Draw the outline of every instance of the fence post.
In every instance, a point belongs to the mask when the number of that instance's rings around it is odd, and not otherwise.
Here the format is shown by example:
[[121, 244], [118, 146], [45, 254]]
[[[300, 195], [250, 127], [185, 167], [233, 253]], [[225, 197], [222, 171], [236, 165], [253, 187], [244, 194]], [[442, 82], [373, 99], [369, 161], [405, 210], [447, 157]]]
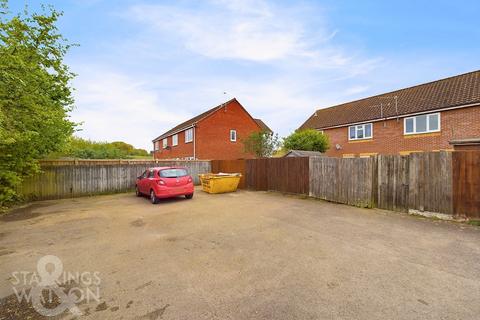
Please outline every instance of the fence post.
[[371, 207], [374, 208], [378, 206], [378, 156], [376, 155], [372, 157], [371, 158], [371, 172], [372, 176], [371, 183]]

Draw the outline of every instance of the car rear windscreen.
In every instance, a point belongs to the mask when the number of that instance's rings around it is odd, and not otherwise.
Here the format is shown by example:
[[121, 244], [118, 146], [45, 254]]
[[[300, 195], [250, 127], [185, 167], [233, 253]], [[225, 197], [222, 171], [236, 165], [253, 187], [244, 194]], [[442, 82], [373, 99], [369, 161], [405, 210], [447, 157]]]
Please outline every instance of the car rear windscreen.
[[186, 169], [166, 169], [160, 171], [160, 177], [165, 178], [174, 178], [186, 176], [188, 175], [188, 173]]

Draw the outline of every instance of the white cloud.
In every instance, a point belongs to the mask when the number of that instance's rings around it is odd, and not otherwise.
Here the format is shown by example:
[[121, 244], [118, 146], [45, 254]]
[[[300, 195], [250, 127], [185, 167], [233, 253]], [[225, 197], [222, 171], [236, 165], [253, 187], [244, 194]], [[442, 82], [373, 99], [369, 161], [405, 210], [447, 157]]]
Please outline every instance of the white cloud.
[[369, 86], [355, 85], [355, 86], [348, 88], [345, 92], [346, 95], [353, 95], [365, 92], [366, 91], [369, 89]]
[[377, 67], [381, 59], [364, 58], [360, 53], [334, 44], [336, 34], [341, 31], [330, 29], [320, 9], [297, 5], [293, 7], [280, 7], [270, 2], [250, 0], [211, 0], [205, 5], [180, 6], [183, 2], [177, 2], [175, 6], [151, 4], [135, 5], [127, 8], [119, 15], [133, 32], [119, 43], [111, 42], [104, 46], [112, 52], [103, 53], [111, 60], [100, 63], [102, 70], [96, 69], [97, 62], [89, 61], [74, 69], [79, 75], [77, 82], [77, 108], [73, 114], [75, 120], [84, 122], [81, 136], [97, 140], [121, 140], [147, 149], [151, 148], [151, 139], [183, 121], [235, 96], [254, 117], [260, 117], [275, 131], [284, 136], [299, 127], [315, 109], [352, 99], [350, 95], [361, 93], [359, 83], [363, 86], [371, 85], [366, 76]]
[[83, 122], [77, 135], [88, 139], [104, 141], [123, 141], [148, 150], [152, 149], [151, 140], [160, 134], [164, 129], [174, 125], [188, 117], [188, 113], [173, 109], [162, 104], [161, 98], [153, 89], [149, 89], [145, 82], [130, 77], [124, 74], [90, 66], [81, 66], [75, 71], [79, 74], [75, 81], [76, 93], [76, 107], [72, 113], [72, 121]]
[[339, 30], [328, 30], [320, 11], [315, 12], [315, 25], [307, 25], [307, 17], [312, 15], [311, 8], [297, 6], [293, 8], [276, 6], [264, 1], [233, 1], [215, 0], [209, 2], [210, 6], [200, 9], [196, 6], [195, 10], [176, 6], [158, 5], [135, 5], [129, 8], [124, 17], [148, 26], [158, 33], [172, 35], [177, 39], [181, 40], [187, 49], [197, 54], [214, 59], [238, 59], [259, 62], [266, 62], [293, 58], [303, 62], [307, 61], [313, 66], [330, 68], [345, 65], [352, 60], [340, 49], [329, 45]]

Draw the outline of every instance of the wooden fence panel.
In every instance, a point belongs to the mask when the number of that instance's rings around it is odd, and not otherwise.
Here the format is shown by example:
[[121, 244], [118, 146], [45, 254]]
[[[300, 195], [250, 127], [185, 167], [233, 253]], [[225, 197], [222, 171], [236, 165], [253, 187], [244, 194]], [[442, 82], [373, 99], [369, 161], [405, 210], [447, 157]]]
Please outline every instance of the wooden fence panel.
[[267, 163], [268, 159], [247, 159], [246, 162], [246, 188], [250, 189], [262, 191], [268, 191], [267, 168]]
[[465, 217], [476, 219], [480, 219], [480, 151], [459, 151], [453, 153], [452, 165], [453, 167], [453, 210], [455, 215]]
[[245, 189], [245, 172], [246, 160], [212, 160], [211, 163], [212, 173], [221, 173], [219, 172], [228, 173], [241, 173], [242, 175], [239, 184], [238, 188]]
[[406, 212], [408, 211], [409, 195], [409, 156], [389, 155], [382, 155], [377, 157], [377, 172], [378, 176], [377, 181], [377, 207], [383, 209]]
[[452, 190], [452, 152], [427, 152], [425, 153], [414, 153], [410, 155], [409, 172], [409, 201], [408, 208], [414, 210], [441, 213], [453, 215]]
[[90, 162], [87, 160], [79, 161], [63, 161], [59, 162], [41, 161], [42, 172], [39, 174], [25, 180], [19, 188], [19, 192], [28, 199], [37, 200], [66, 198], [105, 193], [125, 192], [133, 189], [136, 179], [143, 171], [149, 167], [160, 166], [180, 166], [187, 167], [194, 180], [194, 184], [199, 184], [198, 174], [211, 172], [211, 168], [210, 161], [120, 161], [116, 160], [102, 161], [95, 160]]
[[309, 162], [308, 158], [292, 158], [282, 158], [254, 159], [246, 160], [246, 187], [255, 190], [268, 190], [289, 193], [308, 194], [309, 186]]
[[372, 181], [374, 180], [375, 158], [358, 158], [346, 159], [321, 157], [312, 157], [310, 160], [310, 177], [309, 181], [310, 191], [309, 195], [318, 198], [334, 202], [364, 207], [372, 207], [374, 204], [374, 190]]

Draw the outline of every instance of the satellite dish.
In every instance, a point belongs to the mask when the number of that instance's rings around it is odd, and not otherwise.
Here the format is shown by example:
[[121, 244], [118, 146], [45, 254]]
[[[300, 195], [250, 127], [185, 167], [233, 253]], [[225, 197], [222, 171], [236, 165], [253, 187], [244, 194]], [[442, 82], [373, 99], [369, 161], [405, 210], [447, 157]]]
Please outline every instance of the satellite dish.
[[341, 145], [340, 144], [336, 144], [335, 146], [336, 150], [340, 150], [341, 149]]

